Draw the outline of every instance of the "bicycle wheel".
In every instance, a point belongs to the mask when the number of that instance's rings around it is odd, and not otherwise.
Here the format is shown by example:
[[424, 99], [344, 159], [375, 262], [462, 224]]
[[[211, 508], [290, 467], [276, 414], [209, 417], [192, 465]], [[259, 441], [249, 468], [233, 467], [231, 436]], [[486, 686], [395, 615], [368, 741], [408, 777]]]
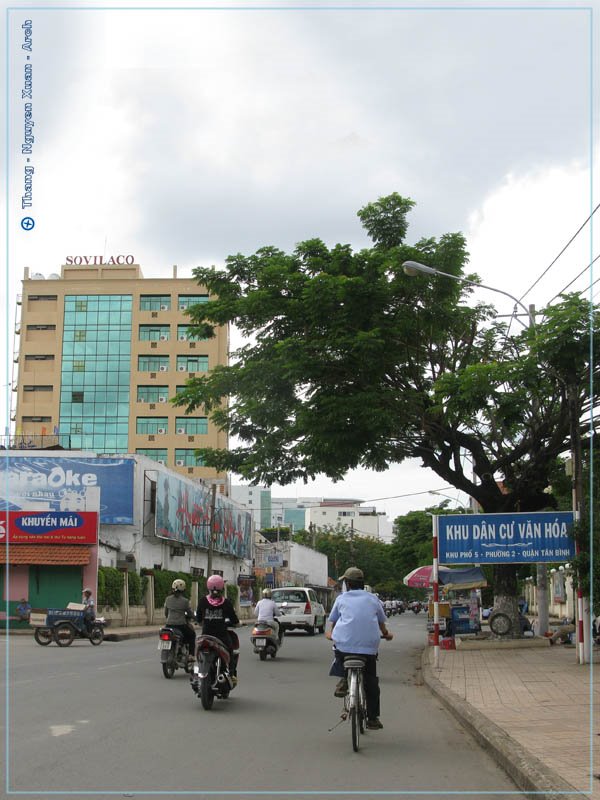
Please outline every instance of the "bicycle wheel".
[[360, 733], [359, 710], [359, 682], [357, 674], [355, 670], [351, 669], [348, 674], [348, 691], [349, 699], [348, 703], [351, 726], [352, 745], [355, 752], [359, 750]]
[[360, 673], [358, 697], [359, 699], [358, 706], [358, 720], [360, 733], [364, 735], [366, 724], [367, 715], [366, 708], [366, 697], [364, 689], [364, 682], [362, 672]]

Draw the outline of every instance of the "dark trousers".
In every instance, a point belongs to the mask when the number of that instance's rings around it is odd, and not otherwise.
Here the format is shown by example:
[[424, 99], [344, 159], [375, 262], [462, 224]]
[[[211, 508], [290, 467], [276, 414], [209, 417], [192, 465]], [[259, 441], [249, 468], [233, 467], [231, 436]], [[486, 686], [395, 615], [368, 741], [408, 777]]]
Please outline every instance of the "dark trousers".
[[188, 649], [189, 655], [193, 656], [195, 652], [195, 633], [193, 629], [188, 625], [171, 625], [170, 627], [174, 628], [181, 632], [183, 639], [188, 645]]
[[379, 717], [380, 713], [380, 697], [379, 680], [377, 676], [377, 655], [354, 654], [344, 653], [336, 649], [335, 654], [343, 671], [343, 660], [345, 656], [350, 656], [355, 655], [366, 660], [365, 667], [363, 671], [364, 684], [367, 708], [367, 718], [371, 720]]

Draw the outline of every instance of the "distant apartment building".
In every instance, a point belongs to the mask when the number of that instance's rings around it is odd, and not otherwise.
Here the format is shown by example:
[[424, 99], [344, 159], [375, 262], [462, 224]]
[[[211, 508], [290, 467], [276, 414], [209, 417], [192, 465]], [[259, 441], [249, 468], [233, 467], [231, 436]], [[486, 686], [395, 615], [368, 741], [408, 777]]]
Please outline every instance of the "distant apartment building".
[[389, 541], [391, 524], [384, 512], [378, 512], [374, 506], [363, 506], [361, 499], [324, 498], [320, 504], [309, 507], [306, 512], [308, 526], [312, 525], [316, 529], [336, 531], [349, 530], [355, 535]]
[[191, 278], [178, 278], [175, 266], [171, 278], [145, 278], [132, 256], [110, 258], [70, 256], [59, 274], [43, 275], [25, 269], [22, 292], [17, 301], [14, 396], [11, 415], [16, 447], [59, 447], [105, 454], [131, 453], [145, 456], [188, 477], [213, 481], [227, 494], [226, 475], [205, 467], [194, 451], [200, 447], [227, 448], [227, 436], [214, 427], [202, 410], [189, 414], [169, 402], [191, 377], [203, 375], [218, 365], [228, 363], [228, 328], [219, 328], [214, 339], [202, 340], [192, 334], [186, 311], [190, 306], [209, 301], [208, 292]]

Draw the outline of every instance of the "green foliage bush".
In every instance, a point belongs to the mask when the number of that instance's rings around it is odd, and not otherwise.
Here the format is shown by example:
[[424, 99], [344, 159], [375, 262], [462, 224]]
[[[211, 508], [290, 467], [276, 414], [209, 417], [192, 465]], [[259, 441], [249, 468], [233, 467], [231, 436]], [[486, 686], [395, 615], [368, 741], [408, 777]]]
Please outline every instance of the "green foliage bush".
[[186, 590], [185, 594], [189, 599], [191, 591], [191, 583], [196, 581], [199, 585], [199, 593], [205, 592], [206, 580], [202, 577], [192, 576], [187, 573], [168, 570], [154, 570], [154, 596], [155, 608], [163, 608], [165, 601], [171, 590], [172, 583], [176, 579], [182, 579], [186, 584]]
[[109, 606], [113, 608], [117, 608], [121, 605], [123, 597], [123, 581], [122, 572], [115, 568], [111, 567], [100, 567], [98, 571], [98, 606]]
[[137, 605], [141, 605], [143, 600], [142, 587], [142, 581], [140, 576], [135, 572], [129, 571], [127, 574], [128, 582], [129, 606]]
[[226, 596], [231, 602], [235, 609], [237, 602], [239, 591], [237, 586], [233, 584], [227, 583], [226, 586]]

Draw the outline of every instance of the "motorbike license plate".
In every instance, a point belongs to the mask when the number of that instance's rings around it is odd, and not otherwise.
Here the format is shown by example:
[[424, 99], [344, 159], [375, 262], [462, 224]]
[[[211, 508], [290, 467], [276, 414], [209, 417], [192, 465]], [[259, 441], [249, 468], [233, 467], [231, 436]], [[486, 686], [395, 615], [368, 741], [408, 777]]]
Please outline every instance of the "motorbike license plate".
[[266, 644], [266, 639], [264, 638], [257, 638], [255, 641], [255, 645], [258, 647], [264, 647]]
[[172, 642], [170, 641], [160, 641], [158, 647], [159, 650], [166, 650], [171, 649], [171, 646]]

